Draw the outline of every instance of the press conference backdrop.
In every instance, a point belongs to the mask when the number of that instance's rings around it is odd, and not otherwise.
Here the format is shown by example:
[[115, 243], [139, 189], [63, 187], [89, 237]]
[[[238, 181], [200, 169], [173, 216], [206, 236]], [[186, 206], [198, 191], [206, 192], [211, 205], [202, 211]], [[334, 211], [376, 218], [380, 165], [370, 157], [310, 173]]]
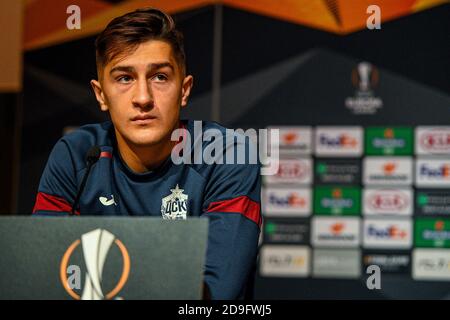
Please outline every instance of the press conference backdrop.
[[[381, 30], [366, 30], [366, 9], [370, 1], [338, 1], [314, 1], [288, 1], [278, 9], [265, 2], [224, 1], [212, 6], [171, 7], [171, 1], [165, 2], [185, 34], [188, 71], [196, 77], [193, 96], [183, 115], [195, 119], [216, 120], [232, 128], [281, 128], [280, 148], [282, 152], [280, 171], [274, 177], [264, 177], [262, 209], [264, 220], [254, 297], [258, 299], [363, 298], [450, 298], [450, 98], [448, 86], [450, 80], [449, 1], [377, 1], [384, 17]], [[137, 1], [93, 1], [80, 1], [80, 6], [90, 6], [87, 11], [90, 21], [82, 33], [57, 32], [57, 24], [29, 32], [26, 40], [24, 98], [20, 192], [18, 205], [21, 212], [31, 212], [40, 175], [52, 146], [68, 127], [106, 120], [107, 116], [99, 111], [88, 84], [89, 80], [96, 77], [93, 40], [100, 29], [90, 30], [97, 18], [100, 26], [108, 15], [124, 12], [137, 5]], [[369, 290], [366, 284], [369, 265], [381, 266], [381, 289]], [[40, 13], [36, 0], [27, 11], [28, 18]]]

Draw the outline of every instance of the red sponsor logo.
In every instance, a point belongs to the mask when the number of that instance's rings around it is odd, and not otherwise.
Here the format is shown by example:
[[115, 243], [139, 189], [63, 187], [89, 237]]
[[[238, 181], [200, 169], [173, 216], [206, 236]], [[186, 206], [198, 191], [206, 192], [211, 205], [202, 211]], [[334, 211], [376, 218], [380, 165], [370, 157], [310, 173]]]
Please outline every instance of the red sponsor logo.
[[439, 220], [435, 222], [435, 226], [434, 226], [436, 231], [440, 231], [444, 230], [445, 224], [445, 222], [441, 220]]
[[337, 189], [333, 189], [332, 192], [332, 196], [334, 199], [338, 199], [342, 198], [342, 189], [336, 188]]
[[395, 171], [397, 167], [397, 164], [393, 162], [389, 162], [383, 165], [383, 170], [385, 175], [392, 175]]
[[383, 191], [385, 192], [376, 193], [370, 196], [368, 200], [369, 207], [374, 210], [381, 211], [392, 211], [394, 214], [396, 211], [405, 209], [409, 205], [409, 200], [405, 194], [393, 191]]
[[450, 131], [436, 130], [431, 130], [424, 133], [419, 137], [419, 142], [422, 148], [428, 151], [437, 152], [450, 151]]
[[386, 128], [384, 132], [384, 138], [389, 139], [395, 138], [394, 137], [394, 130], [391, 128]]
[[334, 235], [338, 235], [342, 233], [345, 227], [344, 223], [338, 222], [339, 223], [335, 223], [330, 226], [331, 231]]
[[308, 167], [306, 164], [302, 163], [280, 162], [279, 167], [277, 174], [275, 175], [280, 178], [303, 178], [307, 175], [308, 171]]
[[297, 142], [299, 138], [299, 134], [298, 134], [294, 132], [286, 132], [281, 136], [281, 140], [283, 145], [293, 145]]

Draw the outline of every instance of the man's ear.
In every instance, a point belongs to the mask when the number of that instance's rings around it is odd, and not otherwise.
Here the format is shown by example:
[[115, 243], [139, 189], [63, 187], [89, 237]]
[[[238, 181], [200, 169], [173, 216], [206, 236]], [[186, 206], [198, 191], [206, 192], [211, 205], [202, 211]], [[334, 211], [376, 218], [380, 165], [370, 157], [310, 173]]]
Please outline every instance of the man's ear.
[[182, 86], [182, 92], [181, 103], [181, 107], [185, 107], [187, 104], [188, 100], [193, 84], [193, 76], [189, 75], [184, 78]]
[[99, 81], [95, 80], [91, 80], [91, 82], [90, 82], [96, 96], [96, 98], [99, 104], [102, 111], [108, 111], [108, 106], [106, 102], [103, 90]]

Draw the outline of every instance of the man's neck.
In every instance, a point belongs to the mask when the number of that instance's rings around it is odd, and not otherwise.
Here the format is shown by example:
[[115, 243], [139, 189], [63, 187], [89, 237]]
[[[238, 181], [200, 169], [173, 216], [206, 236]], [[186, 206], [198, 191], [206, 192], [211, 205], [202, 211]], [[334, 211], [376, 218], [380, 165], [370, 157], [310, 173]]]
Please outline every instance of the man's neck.
[[119, 152], [123, 160], [131, 170], [137, 173], [143, 173], [157, 169], [160, 166], [165, 162], [170, 155], [175, 142], [170, 140], [165, 141], [157, 145], [149, 146], [139, 146], [131, 145], [124, 140], [123, 138], [116, 135]]

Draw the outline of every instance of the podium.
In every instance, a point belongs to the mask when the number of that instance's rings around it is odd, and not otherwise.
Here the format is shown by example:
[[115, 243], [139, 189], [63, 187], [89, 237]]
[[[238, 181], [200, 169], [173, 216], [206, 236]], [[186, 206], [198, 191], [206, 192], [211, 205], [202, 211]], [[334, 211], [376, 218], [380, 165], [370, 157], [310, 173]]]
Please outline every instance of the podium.
[[0, 218], [0, 299], [74, 299], [79, 300], [120, 299], [155, 299], [194, 300], [202, 298], [203, 280], [207, 241], [208, 222], [207, 218], [190, 218], [186, 220], [164, 220], [154, 217], [27, 217], [11, 216]]

